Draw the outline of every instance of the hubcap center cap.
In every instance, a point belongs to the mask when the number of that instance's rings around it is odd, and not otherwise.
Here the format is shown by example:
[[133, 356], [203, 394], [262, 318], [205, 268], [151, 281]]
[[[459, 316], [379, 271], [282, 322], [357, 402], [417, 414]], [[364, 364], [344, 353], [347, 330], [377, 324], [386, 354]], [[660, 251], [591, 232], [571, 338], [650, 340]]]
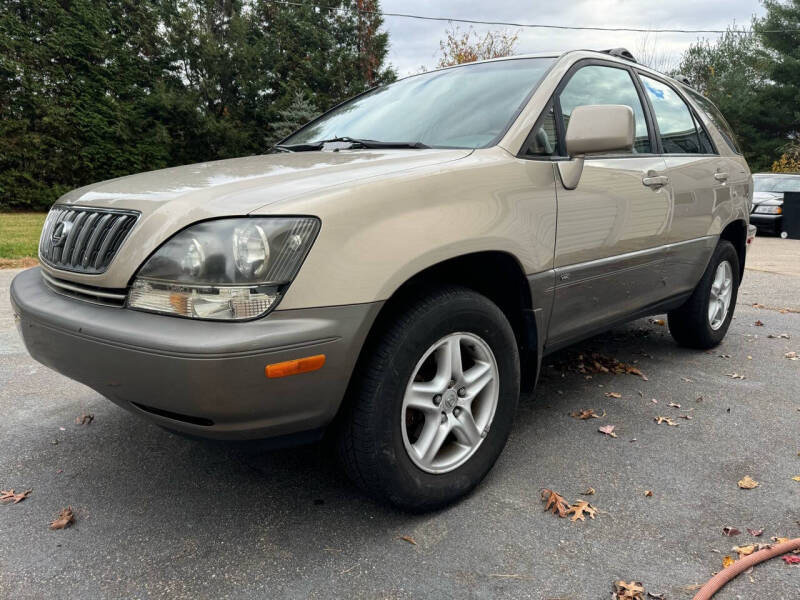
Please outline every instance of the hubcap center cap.
[[456, 391], [452, 389], [448, 389], [442, 396], [443, 400], [442, 401], [443, 409], [449, 412], [453, 410], [457, 403], [458, 397]]

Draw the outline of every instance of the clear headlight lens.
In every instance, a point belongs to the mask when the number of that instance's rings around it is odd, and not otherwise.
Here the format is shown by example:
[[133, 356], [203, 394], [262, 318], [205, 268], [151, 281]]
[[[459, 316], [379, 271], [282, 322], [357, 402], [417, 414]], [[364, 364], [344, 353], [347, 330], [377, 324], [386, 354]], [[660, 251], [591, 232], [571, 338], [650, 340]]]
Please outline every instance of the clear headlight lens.
[[782, 207], [779, 205], [760, 205], [755, 207], [754, 213], [767, 214], [782, 214]]
[[288, 285], [294, 278], [320, 229], [319, 219], [308, 217], [252, 217], [214, 220], [196, 224], [177, 234], [160, 247], [139, 271], [128, 296], [128, 307], [137, 309], [200, 319], [227, 320], [242, 320], [262, 316], [274, 308]]

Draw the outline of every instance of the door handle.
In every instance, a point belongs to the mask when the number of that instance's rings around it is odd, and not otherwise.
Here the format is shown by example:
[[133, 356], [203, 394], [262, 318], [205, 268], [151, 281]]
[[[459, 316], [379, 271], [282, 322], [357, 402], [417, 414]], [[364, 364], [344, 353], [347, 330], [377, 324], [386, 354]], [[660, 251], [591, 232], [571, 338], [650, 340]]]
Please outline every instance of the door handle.
[[723, 182], [727, 181], [729, 175], [725, 172], [717, 172], [714, 174], [714, 178], [718, 181]]
[[655, 189], [665, 186], [669, 182], [669, 178], [663, 175], [659, 176], [654, 176], [649, 175], [642, 178], [642, 182], [644, 185]]

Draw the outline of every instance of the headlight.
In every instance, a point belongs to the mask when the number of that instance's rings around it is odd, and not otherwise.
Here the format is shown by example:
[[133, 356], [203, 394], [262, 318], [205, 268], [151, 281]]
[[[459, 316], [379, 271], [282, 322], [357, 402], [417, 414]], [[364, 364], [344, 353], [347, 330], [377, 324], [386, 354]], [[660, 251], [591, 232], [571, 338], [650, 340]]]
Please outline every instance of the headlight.
[[251, 319], [264, 315], [276, 306], [289, 283], [294, 279], [320, 228], [320, 220], [310, 217], [255, 217], [223, 219], [198, 223], [178, 233], [161, 246], [139, 270], [128, 295], [128, 306], [135, 309], [200, 319], [227, 320]]
[[782, 207], [778, 205], [759, 205], [755, 207], [754, 213], [767, 214], [782, 214]]

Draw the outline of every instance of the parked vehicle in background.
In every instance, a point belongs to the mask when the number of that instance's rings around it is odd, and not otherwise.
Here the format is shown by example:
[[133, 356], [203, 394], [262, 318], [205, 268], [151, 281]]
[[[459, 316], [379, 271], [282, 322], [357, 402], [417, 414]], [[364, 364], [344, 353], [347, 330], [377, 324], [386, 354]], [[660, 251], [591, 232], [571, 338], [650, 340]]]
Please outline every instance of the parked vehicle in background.
[[577, 51], [471, 63], [413, 76], [365, 93], [335, 108], [280, 143], [271, 154], [174, 168], [99, 183], [67, 193], [53, 206], [41, 236], [40, 266], [17, 275], [10, 296], [25, 344], [36, 360], [97, 390], [122, 407], [168, 428], [199, 436], [233, 439], [319, 434], [332, 427], [346, 472], [367, 492], [411, 510], [431, 509], [455, 500], [478, 484], [493, 465], [509, 437], [520, 391], [534, 386], [544, 355], [627, 321], [666, 311], [673, 339], [685, 347], [707, 349], [719, 344], [730, 326], [752, 230], [748, 223], [752, 186], [749, 169], [720, 113], [700, 93], [638, 63], [626, 52]]
[[783, 201], [785, 192], [800, 192], [800, 174], [778, 173], [757, 173], [752, 175], [754, 188], [752, 213], [751, 211], [750, 222], [756, 226], [760, 232], [779, 234], [785, 237], [783, 227]]

